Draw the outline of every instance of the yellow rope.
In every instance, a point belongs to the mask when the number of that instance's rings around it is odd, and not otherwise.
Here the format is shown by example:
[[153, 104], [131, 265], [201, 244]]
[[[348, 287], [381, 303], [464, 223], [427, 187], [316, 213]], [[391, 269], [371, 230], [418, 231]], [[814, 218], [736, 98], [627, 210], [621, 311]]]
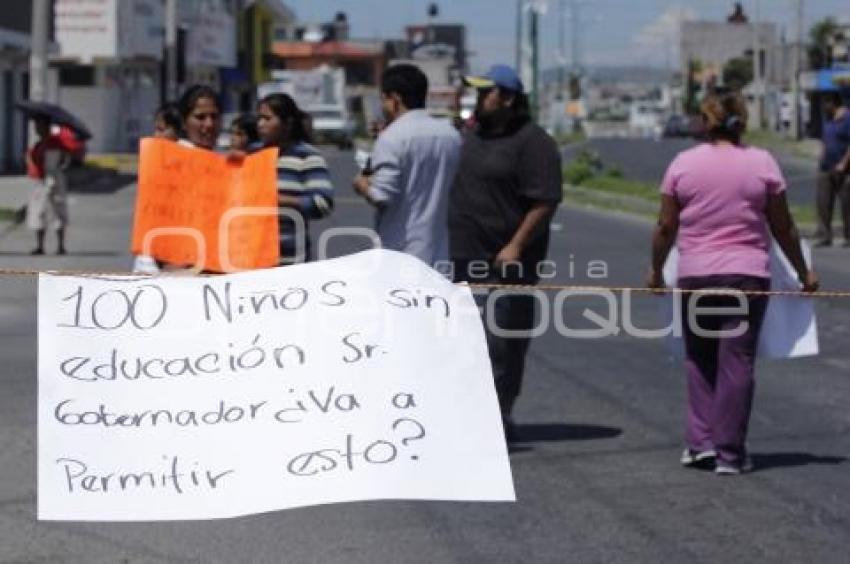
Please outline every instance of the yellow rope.
[[[534, 289], [546, 291], [599, 292], [639, 293], [654, 294], [687, 294], [691, 293], [712, 294], [739, 294], [755, 296], [775, 296], [817, 298], [850, 298], [850, 291], [820, 291], [808, 293], [800, 291], [775, 290], [763, 291], [752, 290], [742, 291], [731, 289], [708, 289], [692, 290], [677, 288], [670, 288], [652, 289], [644, 287], [541, 284], [533, 285], [501, 284], [488, 283], [469, 283], [470, 288], [515, 290]], [[0, 277], [7, 276], [37, 276], [42, 273], [57, 276], [80, 277], [94, 277], [127, 276], [146, 277], [157, 276], [172, 277], [193, 275], [192, 271], [175, 271], [153, 275], [144, 273], [133, 273], [125, 271], [90, 271], [56, 270], [18, 269], [0, 268]], [[201, 274], [198, 276], [217, 276], [212, 274]]]

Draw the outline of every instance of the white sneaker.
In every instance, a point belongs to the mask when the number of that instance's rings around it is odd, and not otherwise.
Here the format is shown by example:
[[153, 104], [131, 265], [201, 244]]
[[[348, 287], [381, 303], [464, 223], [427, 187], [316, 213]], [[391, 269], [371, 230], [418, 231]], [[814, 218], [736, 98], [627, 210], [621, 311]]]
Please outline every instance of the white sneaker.
[[686, 448], [681, 455], [680, 462], [684, 467], [710, 467], [714, 462], [716, 458], [716, 452], [711, 449], [703, 451], [698, 451]]
[[158, 274], [160, 270], [155, 259], [153, 257], [146, 255], [137, 255], [134, 260], [132, 271], [133, 273], [152, 274]]
[[753, 465], [751, 457], [747, 455], [739, 466], [728, 462], [718, 461], [715, 468], [715, 473], [720, 476], [727, 476], [738, 475], [750, 472], [753, 470]]

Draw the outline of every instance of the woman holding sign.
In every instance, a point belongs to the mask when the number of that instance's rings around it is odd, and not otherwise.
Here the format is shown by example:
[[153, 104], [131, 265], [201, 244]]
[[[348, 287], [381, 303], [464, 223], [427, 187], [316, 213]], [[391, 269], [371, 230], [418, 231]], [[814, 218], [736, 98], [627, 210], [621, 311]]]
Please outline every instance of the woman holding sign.
[[729, 289], [745, 293], [733, 295], [682, 294], [682, 309], [688, 394], [686, 448], [681, 458], [682, 465], [713, 468], [718, 475], [737, 475], [752, 468], [745, 444], [754, 391], [754, 365], [759, 334], [769, 297], [761, 293], [770, 289], [769, 250], [771, 233], [798, 274], [803, 292], [815, 291], [819, 284], [817, 276], [809, 270], [804, 260], [796, 227], [788, 209], [785, 193], [786, 183], [774, 158], [766, 151], [741, 143], [747, 120], [746, 101], [737, 93], [720, 90], [706, 97], [701, 107], [709, 141], [679, 154], [670, 165], [661, 186], [661, 208], [652, 243], [652, 265], [648, 277], [649, 288], [663, 288], [662, 268], [674, 242], [680, 251], [678, 286], [687, 291]]
[[[299, 109], [291, 97], [280, 92], [266, 96], [259, 103], [257, 113], [257, 126], [261, 140], [266, 147], [278, 147], [277, 179], [279, 215], [280, 259], [281, 265], [308, 261], [310, 244], [308, 229], [309, 220], [327, 216], [333, 210], [333, 189], [326, 161], [314, 146], [309, 144], [309, 137], [307, 115]], [[303, 236], [304, 248], [299, 250], [297, 243]], [[304, 233], [297, 233], [302, 225]]]
[[[214, 151], [221, 125], [221, 114], [217, 93], [211, 88], [204, 85], [193, 85], [186, 90], [176, 104], [176, 110], [179, 114], [180, 123], [173, 123], [175, 108], [173, 104], [167, 104], [158, 110], [155, 119], [164, 123], [156, 125], [155, 136], [170, 139], [179, 134], [178, 143], [186, 147]], [[163, 270], [172, 270], [185, 267], [185, 265], [171, 265], [147, 255], [137, 255], [134, 260], [132, 271], [139, 273], [155, 274]], [[171, 126], [165, 131], [167, 125]]]

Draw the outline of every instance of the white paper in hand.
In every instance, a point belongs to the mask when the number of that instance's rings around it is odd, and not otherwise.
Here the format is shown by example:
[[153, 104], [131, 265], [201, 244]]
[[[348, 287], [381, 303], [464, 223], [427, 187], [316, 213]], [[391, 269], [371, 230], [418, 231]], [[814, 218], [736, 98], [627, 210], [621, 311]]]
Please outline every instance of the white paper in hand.
[[[758, 346], [758, 356], [762, 358], [779, 359], [812, 356], [819, 354], [816, 319], [812, 298], [775, 296], [770, 296], [763, 323]], [[795, 271], [777, 243], [771, 239], [770, 257], [771, 289], [779, 291], [798, 291], [801, 287]], [[678, 250], [675, 246], [671, 251], [663, 269], [665, 284], [669, 287], [676, 287], [679, 255]], [[680, 299], [675, 294], [661, 299], [661, 317], [668, 326], [672, 325], [674, 313], [674, 300]], [[677, 358], [684, 358], [684, 345], [682, 337], [670, 333], [666, 340], [666, 345], [670, 353]], [[800, 241], [807, 264], [811, 266], [811, 250], [806, 241]]]

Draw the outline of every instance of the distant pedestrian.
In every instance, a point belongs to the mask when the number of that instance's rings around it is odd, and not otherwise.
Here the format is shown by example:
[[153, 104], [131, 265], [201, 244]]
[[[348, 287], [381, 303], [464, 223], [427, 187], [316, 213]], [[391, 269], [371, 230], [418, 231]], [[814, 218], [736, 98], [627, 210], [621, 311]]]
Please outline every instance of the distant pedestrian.
[[242, 114], [233, 119], [230, 125], [230, 147], [231, 151], [238, 151], [248, 153], [263, 147], [259, 137], [257, 126], [256, 118], [248, 114]]
[[816, 246], [830, 246], [832, 242], [832, 222], [835, 199], [839, 199], [844, 231], [844, 246], [850, 247], [850, 111], [838, 93], [828, 93], [823, 102], [824, 119], [822, 140], [823, 144], [817, 183], [817, 200], [818, 222]]
[[[281, 265], [307, 261], [310, 255], [309, 221], [327, 216], [333, 211], [333, 188], [327, 163], [318, 150], [310, 144], [309, 132], [305, 129], [306, 117], [288, 94], [276, 93], [267, 96], [260, 101], [257, 108], [257, 125], [260, 138], [265, 147], [278, 147], [277, 177], [278, 205], [284, 212], [279, 217], [280, 255]], [[304, 245], [303, 254], [299, 255], [298, 237], [303, 237]], [[299, 233], [299, 225], [303, 226], [303, 233]]]
[[[677, 286], [690, 291], [721, 288], [763, 292], [770, 289], [769, 250], [771, 233], [798, 274], [804, 292], [818, 289], [818, 278], [804, 263], [798, 233], [788, 209], [785, 193], [786, 183], [776, 162], [767, 151], [742, 144], [741, 137], [747, 126], [746, 101], [736, 93], [721, 91], [707, 96], [700, 107], [707, 125], [708, 141], [679, 154], [670, 165], [661, 186], [661, 208], [652, 241], [652, 264], [648, 277], [648, 287], [663, 288], [662, 269], [672, 245], [677, 244], [680, 255]], [[685, 349], [688, 398], [685, 450], [680, 461], [685, 466], [713, 467], [719, 475], [737, 474], [750, 470], [752, 465], [745, 445], [754, 391], [754, 366], [758, 339], [768, 299], [765, 295], [747, 295], [745, 312], [734, 312], [739, 304], [735, 296], [707, 295], [691, 298], [688, 294], [681, 296]], [[731, 308], [732, 313], [700, 313], [696, 308]], [[716, 336], [705, 333], [725, 331], [726, 335]]]
[[[482, 77], [467, 77], [466, 82], [478, 91], [474, 126], [464, 134], [460, 163], [450, 201], [449, 222], [455, 280], [512, 286], [535, 284], [548, 251], [550, 222], [562, 197], [561, 157], [556, 143], [531, 117], [528, 99], [517, 73], [506, 65], [495, 65]], [[506, 436], [510, 441], [514, 438], [512, 411], [523, 381], [525, 362], [535, 318], [534, 299], [526, 290], [500, 296], [492, 305], [494, 327], [485, 322], [485, 330]], [[490, 296], [477, 296], [481, 303]]]
[[431, 117], [425, 109], [428, 91], [428, 79], [420, 69], [412, 65], [402, 64], [386, 69], [381, 80], [381, 95], [383, 110], [388, 124], [377, 137], [371, 158], [371, 175], [360, 174], [353, 182], [355, 190], [377, 209], [376, 231], [384, 248], [408, 253], [432, 266], [448, 259], [448, 238], [447, 215], [449, 191], [457, 169], [460, 147], [460, 135], [447, 122]]
[[36, 117], [34, 121], [36, 134], [39, 138], [35, 145], [27, 151], [26, 158], [28, 176], [38, 182], [38, 186], [32, 191], [27, 206], [27, 224], [36, 233], [36, 246], [30, 253], [34, 255], [43, 255], [45, 251], [45, 236], [49, 225], [55, 229], [57, 237], [57, 254], [62, 255], [66, 253], [65, 236], [68, 219], [67, 190], [67, 178], [66, 171], [71, 163], [71, 155], [60, 137], [51, 133], [51, 120], [45, 117]]
[[157, 109], [154, 115], [154, 137], [176, 141], [182, 136], [182, 120], [178, 105], [172, 102], [168, 102]]

